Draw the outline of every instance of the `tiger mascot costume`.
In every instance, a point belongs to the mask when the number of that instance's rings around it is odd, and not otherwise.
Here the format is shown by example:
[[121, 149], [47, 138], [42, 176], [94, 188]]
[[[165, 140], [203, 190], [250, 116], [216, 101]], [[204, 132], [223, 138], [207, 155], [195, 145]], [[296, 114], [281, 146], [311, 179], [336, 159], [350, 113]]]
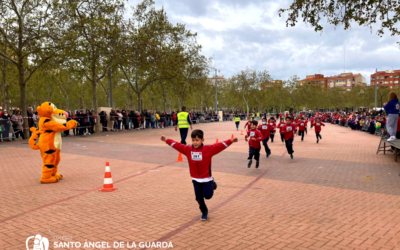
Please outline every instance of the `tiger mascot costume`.
[[57, 182], [63, 178], [61, 174], [58, 173], [58, 165], [61, 159], [60, 153], [62, 141], [61, 136], [61, 132], [77, 127], [77, 121], [71, 120], [67, 122], [68, 115], [65, 111], [58, 109], [52, 102], [44, 102], [36, 109], [40, 118], [39, 123], [39, 131], [34, 126], [30, 130], [32, 134], [29, 140], [29, 144], [32, 149], [36, 150], [40, 149], [41, 156], [43, 160], [41, 183], [53, 183]]

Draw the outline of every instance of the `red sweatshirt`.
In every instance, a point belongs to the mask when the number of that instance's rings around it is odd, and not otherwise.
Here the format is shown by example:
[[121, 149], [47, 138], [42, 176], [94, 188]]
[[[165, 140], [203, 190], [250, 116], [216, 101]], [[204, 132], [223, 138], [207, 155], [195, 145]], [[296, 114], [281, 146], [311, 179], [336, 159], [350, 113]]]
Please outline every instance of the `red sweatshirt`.
[[284, 133], [282, 129], [285, 124], [286, 123], [279, 123], [277, 127], [279, 128], [281, 134], [283, 134]]
[[[263, 140], [263, 136], [259, 130], [255, 129], [252, 129], [248, 131], [246, 137], [245, 135], [246, 140], [248, 137], [249, 142], [249, 146], [254, 148], [257, 149], [261, 147], [259, 142]], [[252, 140], [252, 138], [254, 138], [257, 140]]]
[[286, 140], [293, 139], [294, 137], [294, 132], [297, 132], [297, 129], [295, 125], [291, 124], [289, 125], [285, 124], [281, 130], [281, 133], [283, 130], [284, 135], [284, 139]]
[[250, 131], [251, 125], [250, 126], [251, 122], [251, 121], [249, 121], [245, 124], [244, 129], [246, 129], [246, 126]]
[[307, 126], [307, 121], [301, 121], [298, 123], [299, 131], [305, 131], [305, 129]]
[[262, 125], [259, 125], [257, 129], [260, 131], [263, 137], [263, 140], [267, 138], [270, 138], [270, 134], [273, 129], [273, 126], [268, 125], [270, 124], [264, 124], [266, 125], [260, 124]]
[[187, 146], [169, 139], [168, 139], [166, 143], [178, 151], [186, 156], [188, 161], [189, 165], [190, 174], [192, 178], [207, 178], [211, 177], [211, 160], [213, 156], [221, 152], [233, 143], [229, 140], [211, 145], [203, 145], [196, 149], [191, 146]]
[[315, 132], [320, 132], [321, 130], [321, 126], [325, 126], [325, 124], [321, 122], [314, 122], [313, 125], [315, 128]]
[[272, 128], [272, 129], [269, 130], [271, 131], [276, 131], [276, 124], [274, 119], [272, 122], [271, 118], [268, 122], [268, 126]]

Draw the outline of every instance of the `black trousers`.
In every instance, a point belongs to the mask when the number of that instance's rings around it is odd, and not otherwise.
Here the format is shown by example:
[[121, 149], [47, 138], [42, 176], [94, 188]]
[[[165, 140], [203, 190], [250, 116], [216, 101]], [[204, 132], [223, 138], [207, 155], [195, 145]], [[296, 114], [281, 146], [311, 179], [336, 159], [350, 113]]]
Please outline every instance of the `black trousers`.
[[239, 126], [240, 122], [235, 122], [237, 130], [239, 129]]
[[275, 142], [274, 141], [274, 134], [271, 130], [270, 136], [271, 140], [271, 143]]
[[294, 153], [293, 148], [293, 137], [292, 139], [286, 140], [285, 139], [285, 143], [288, 154], [292, 154]]
[[208, 209], [205, 203], [205, 200], [203, 199], [207, 199], [207, 200], [212, 198], [214, 193], [213, 184], [213, 182], [212, 181], [201, 183], [194, 180], [192, 180], [193, 185], [196, 199], [197, 203], [198, 201], [200, 211], [203, 213], [208, 213]]
[[319, 131], [317, 132], [316, 133], [316, 137], [317, 139], [321, 138], [322, 140], [322, 136], [320, 135], [320, 131]]
[[260, 157], [260, 148], [256, 149], [252, 147], [249, 147], [249, 155], [248, 160], [252, 160], [253, 158], [254, 155], [254, 159], [258, 162]]
[[265, 138], [263, 141], [263, 145], [265, 149], [265, 151], [267, 155], [271, 153], [271, 152], [270, 148], [269, 148], [267, 143], [269, 139], [270, 138]]
[[303, 141], [304, 137], [304, 132], [306, 131], [299, 131], [299, 136], [301, 136], [301, 140]]
[[284, 142], [285, 141], [284, 136], [284, 134], [280, 133], [281, 141]]
[[189, 128], [180, 128], [179, 131], [180, 131], [181, 139], [181, 144], [187, 145], [186, 140]]

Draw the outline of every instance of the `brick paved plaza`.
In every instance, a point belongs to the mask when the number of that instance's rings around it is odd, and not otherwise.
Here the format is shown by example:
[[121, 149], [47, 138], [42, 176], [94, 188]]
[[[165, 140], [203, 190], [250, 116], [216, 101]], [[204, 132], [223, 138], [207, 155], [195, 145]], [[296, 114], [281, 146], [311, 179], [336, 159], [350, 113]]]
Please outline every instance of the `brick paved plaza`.
[[[26, 238], [39, 234], [49, 239], [52, 250], [55, 243], [81, 242], [83, 247], [84, 242], [109, 242], [112, 247], [103, 249], [123, 249], [112, 246], [113, 242], [135, 242], [140, 250], [139, 242], [172, 242], [174, 249], [382, 249], [400, 249], [400, 165], [394, 162], [394, 155], [376, 155], [379, 137], [329, 124], [322, 130], [322, 140], [316, 145], [315, 132], [310, 130], [303, 143], [296, 136], [294, 146], [294, 160], [290, 159], [278, 137], [271, 145], [272, 156], [267, 159], [263, 150], [259, 169], [247, 168], [248, 147], [240, 133], [235, 131], [234, 122], [194, 125], [205, 131], [206, 143], [230, 139], [232, 134], [239, 137], [239, 141], [213, 159], [213, 174], [218, 186], [213, 198], [207, 203], [210, 210], [208, 222], [199, 221], [200, 214], [195, 198], [187, 163], [175, 163], [178, 153], [159, 139], [162, 134], [174, 140], [179, 140], [179, 134], [170, 128], [153, 130], [104, 133], [86, 137], [63, 138], [62, 160], [58, 170], [65, 178], [56, 184], [39, 184], [42, 164], [39, 151], [30, 150], [27, 140], [0, 144], [0, 189], [0, 249], [25, 249]], [[106, 160], [110, 162], [114, 184], [119, 190], [110, 193], [97, 191], [102, 187]]]

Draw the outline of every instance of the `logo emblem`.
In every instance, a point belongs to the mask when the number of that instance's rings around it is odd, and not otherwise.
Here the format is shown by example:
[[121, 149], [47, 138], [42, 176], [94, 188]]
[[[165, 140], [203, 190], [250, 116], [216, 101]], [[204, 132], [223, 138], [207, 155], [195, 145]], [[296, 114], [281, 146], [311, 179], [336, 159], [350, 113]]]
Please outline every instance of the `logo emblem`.
[[[26, 249], [29, 250], [48, 250], [49, 248], [49, 240], [45, 237], [43, 237], [39, 234], [35, 235], [37, 236], [31, 236], [27, 238], [26, 243]], [[33, 237], [34, 239], [34, 243], [33, 248], [29, 248], [29, 242]]]

